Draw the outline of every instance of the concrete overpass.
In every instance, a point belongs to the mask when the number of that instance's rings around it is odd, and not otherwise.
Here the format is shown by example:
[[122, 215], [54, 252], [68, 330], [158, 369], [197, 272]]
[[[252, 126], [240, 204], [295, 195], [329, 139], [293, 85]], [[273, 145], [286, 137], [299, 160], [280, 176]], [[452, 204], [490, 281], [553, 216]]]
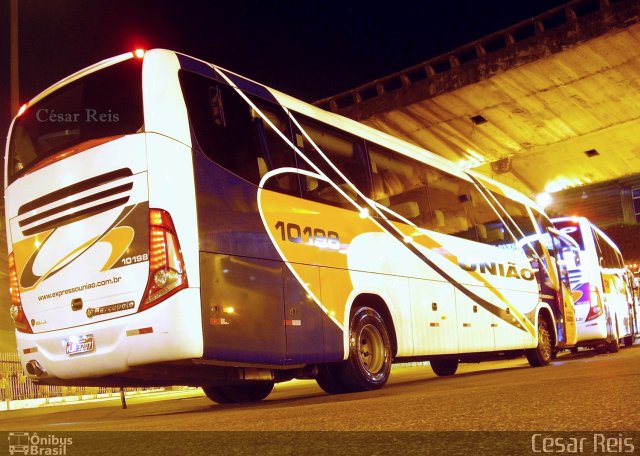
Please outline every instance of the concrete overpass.
[[[419, 145], [468, 167], [474, 168], [533, 195], [543, 191], [559, 192], [556, 199], [571, 199], [560, 211], [577, 202], [592, 206], [592, 217], [611, 205], [610, 185], [620, 190], [615, 196], [615, 212], [600, 223], [636, 223], [631, 192], [640, 181], [640, 0], [576, 0], [410, 68], [320, 101], [316, 105], [355, 119]], [[584, 201], [600, 191], [604, 197]]]

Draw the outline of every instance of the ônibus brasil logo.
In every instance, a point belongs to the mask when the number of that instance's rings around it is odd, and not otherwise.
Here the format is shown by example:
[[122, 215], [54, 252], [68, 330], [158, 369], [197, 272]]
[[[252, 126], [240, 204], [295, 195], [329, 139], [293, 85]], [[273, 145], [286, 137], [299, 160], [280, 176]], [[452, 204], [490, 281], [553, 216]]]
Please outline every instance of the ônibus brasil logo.
[[25, 455], [60, 456], [67, 455], [67, 447], [72, 445], [72, 437], [59, 437], [50, 434], [45, 436], [40, 436], [36, 433], [22, 432], [10, 432], [8, 436], [9, 450], [10, 455], [22, 454]]

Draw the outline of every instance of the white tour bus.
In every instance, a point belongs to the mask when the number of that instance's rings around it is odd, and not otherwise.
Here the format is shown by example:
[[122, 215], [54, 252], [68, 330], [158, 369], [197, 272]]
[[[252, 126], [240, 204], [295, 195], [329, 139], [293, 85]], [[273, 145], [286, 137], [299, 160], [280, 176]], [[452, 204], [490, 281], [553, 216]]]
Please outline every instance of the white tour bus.
[[503, 185], [464, 171], [443, 158], [358, 123], [314, 107], [211, 64], [167, 50], [152, 50], [110, 58], [60, 81], [30, 101], [13, 121], [5, 157], [5, 191], [12, 306], [20, 357], [28, 376], [39, 383], [73, 385], [198, 385], [217, 402], [256, 401], [268, 396], [275, 382], [312, 377], [329, 393], [377, 389], [387, 382], [392, 361], [429, 360], [437, 375], [452, 375], [460, 362], [526, 354], [532, 366], [546, 365], [555, 351], [575, 343], [573, 308], [558, 273], [553, 250], [533, 240], [549, 232], [550, 221], [529, 199]]
[[596, 226], [584, 217], [563, 217], [552, 219], [554, 226], [562, 232], [572, 237], [579, 247], [579, 256], [567, 256], [565, 265], [568, 270], [573, 297], [578, 336], [577, 346], [600, 346], [611, 352], [618, 352], [620, 339], [627, 345], [632, 345], [636, 333], [635, 310], [635, 297], [633, 291], [633, 277], [626, 267], [621, 252], [614, 242]]

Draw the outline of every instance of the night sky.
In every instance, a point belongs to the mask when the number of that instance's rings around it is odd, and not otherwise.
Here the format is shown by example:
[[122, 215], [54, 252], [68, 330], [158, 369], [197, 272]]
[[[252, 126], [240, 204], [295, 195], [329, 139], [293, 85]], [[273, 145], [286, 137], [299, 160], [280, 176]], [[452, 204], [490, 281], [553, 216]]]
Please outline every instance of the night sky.
[[[100, 60], [140, 47], [146, 48], [161, 47], [180, 51], [219, 65], [307, 101], [313, 101], [354, 87], [429, 59], [495, 31], [508, 27], [566, 2], [558, 0], [544, 0], [509, 2], [503, 0], [371, 1], [211, 1], [142, 0], [138, 1], [104, 0], [19, 0], [20, 98], [22, 103], [65, 76]], [[1, 58], [0, 130], [4, 139], [9, 123], [9, 23], [9, 0], [2, 0], [0, 8]]]

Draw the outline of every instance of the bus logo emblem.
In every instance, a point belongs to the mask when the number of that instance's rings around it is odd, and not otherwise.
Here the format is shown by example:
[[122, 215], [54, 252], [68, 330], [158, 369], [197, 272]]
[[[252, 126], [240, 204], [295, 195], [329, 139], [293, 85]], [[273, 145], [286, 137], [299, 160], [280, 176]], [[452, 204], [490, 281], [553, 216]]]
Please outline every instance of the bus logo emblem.
[[87, 318], [92, 318], [93, 316], [100, 315], [127, 310], [134, 309], [135, 305], [134, 301], [128, 301], [126, 302], [118, 303], [100, 307], [94, 308], [87, 308], [86, 312]]

